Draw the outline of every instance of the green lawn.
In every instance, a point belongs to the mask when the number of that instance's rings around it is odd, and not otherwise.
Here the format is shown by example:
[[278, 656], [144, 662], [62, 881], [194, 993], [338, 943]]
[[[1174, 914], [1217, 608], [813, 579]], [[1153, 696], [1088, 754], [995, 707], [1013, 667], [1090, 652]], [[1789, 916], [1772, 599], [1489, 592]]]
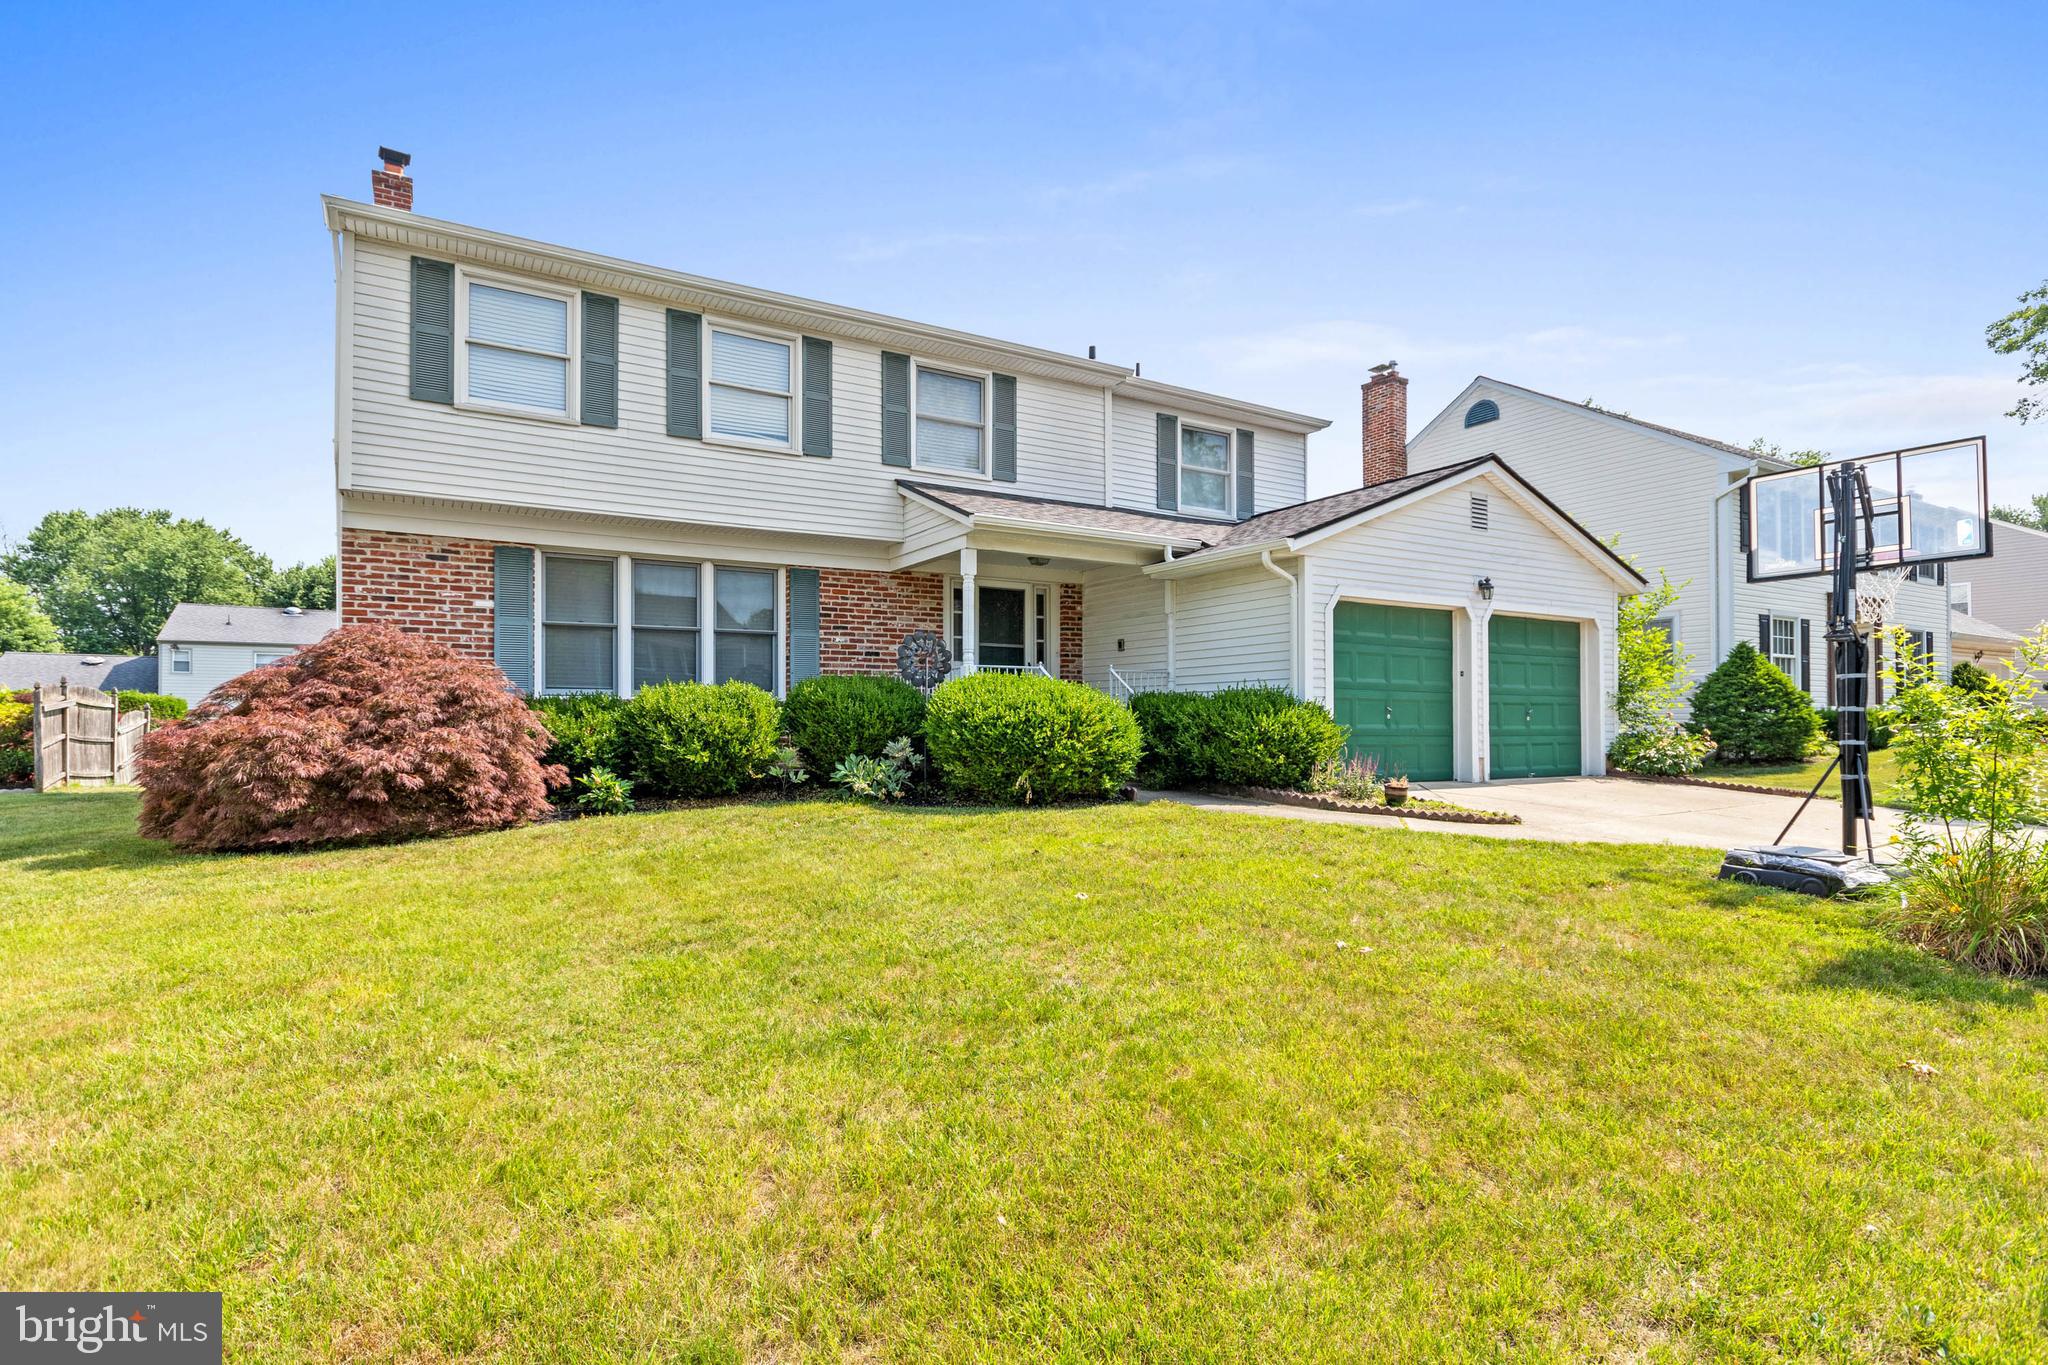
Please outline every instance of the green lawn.
[[[1815, 781], [1828, 766], [1833, 756], [1829, 753], [1800, 763], [1764, 765], [1721, 765], [1709, 762], [1696, 776], [1711, 781], [1779, 786], [1805, 791], [1812, 788]], [[1872, 797], [1876, 804], [1889, 806], [1902, 804], [1896, 799], [1899, 771], [1896, 756], [1888, 749], [1871, 754]], [[1821, 795], [1840, 799], [1839, 772], [1830, 774]]]
[[2036, 990], [1962, 974], [1868, 933], [1854, 908], [1712, 882], [1708, 851], [1551, 845], [1231, 816], [1164, 805], [1033, 812], [883, 811], [832, 803], [718, 807], [383, 849], [243, 857], [179, 858], [134, 838], [132, 793], [0, 797], [0, 1285], [225, 1290], [229, 1359], [474, 1360], [1764, 1358], [2038, 1358], [2048, 1340], [2048, 1029]]

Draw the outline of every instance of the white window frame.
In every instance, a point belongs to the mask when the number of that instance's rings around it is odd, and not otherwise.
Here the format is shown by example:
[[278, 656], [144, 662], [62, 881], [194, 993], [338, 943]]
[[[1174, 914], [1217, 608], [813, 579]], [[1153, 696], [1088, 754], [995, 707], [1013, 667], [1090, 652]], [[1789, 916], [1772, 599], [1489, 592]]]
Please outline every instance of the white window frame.
[[1972, 615], [1972, 583], [1968, 581], [1951, 583], [1951, 608], [1966, 615]]
[[[454, 333], [454, 404], [457, 408], [573, 425], [580, 421], [580, 291], [536, 284], [521, 277], [496, 274], [458, 265], [455, 274]], [[565, 409], [560, 412], [526, 406], [473, 399], [468, 396], [468, 359], [471, 342], [468, 336], [470, 284], [474, 283], [566, 302], [567, 306], [567, 350], [561, 354], [493, 342], [476, 344], [564, 361], [566, 365]]]
[[611, 624], [614, 680], [613, 695], [631, 696], [630, 675], [622, 677], [620, 668], [621, 638], [629, 638], [629, 629], [621, 624], [621, 574], [630, 575], [630, 559], [619, 555], [570, 551], [541, 551], [536, 569], [534, 636], [538, 693], [542, 695], [603, 695], [602, 689], [583, 688], [567, 689], [551, 685], [547, 672], [547, 628], [551, 624], [592, 629], [604, 628], [594, 623], [550, 622], [547, 611], [546, 560], [567, 559], [607, 562], [613, 564], [613, 620]]
[[646, 629], [659, 634], [690, 634], [696, 656], [693, 679], [703, 681], [705, 661], [704, 637], [707, 632], [706, 579], [703, 561], [649, 556], [620, 556], [618, 573], [624, 588], [619, 596], [624, 605], [624, 614], [628, 619], [618, 651], [620, 672], [619, 695], [630, 697], [637, 692], [635, 642], [641, 627], [637, 619], [638, 599], [635, 579], [639, 565], [650, 564], [692, 570], [697, 578], [697, 625], [693, 628], [651, 626]]
[[259, 649], [252, 651], [253, 666], [260, 667], [279, 662], [290, 655], [293, 651], [288, 649], [284, 650], [263, 650]]
[[175, 674], [190, 675], [193, 670], [193, 657], [190, 647], [173, 645], [169, 649], [171, 673]]
[[718, 569], [768, 573], [773, 581], [772, 604], [772, 660], [770, 694], [779, 698], [787, 694], [787, 570], [773, 565], [706, 560], [699, 590], [705, 594], [700, 600], [702, 681], [713, 683], [718, 682], [717, 641], [720, 634], [763, 634], [759, 632], [720, 629], [717, 624], [716, 575]]
[[[802, 446], [803, 345], [801, 335], [706, 315], [700, 323], [700, 402], [702, 441], [707, 444], [774, 453], [801, 454]], [[713, 380], [712, 375], [717, 333], [721, 331], [745, 338], [787, 346], [790, 353], [790, 390], [786, 395], [770, 389]], [[785, 398], [789, 405], [789, 441], [783, 442], [717, 433], [712, 428], [712, 392], [713, 386]]]
[[[639, 555], [573, 549], [544, 549], [537, 551], [533, 642], [535, 675], [539, 695], [589, 695], [588, 690], [567, 691], [548, 687], [546, 633], [548, 623], [545, 562], [549, 557], [605, 561], [614, 564], [614, 694], [629, 698], [634, 692], [632, 659], [633, 611], [632, 574]], [[771, 694], [782, 699], [788, 692], [788, 568], [783, 564], [659, 555], [646, 557], [649, 562], [695, 566], [698, 576], [697, 680], [709, 682], [716, 677], [716, 572], [719, 567], [768, 572], [774, 576], [774, 663]]]
[[[992, 408], [993, 372], [912, 357], [910, 366], [909, 395], [909, 417], [911, 448], [911, 467], [944, 478], [989, 480], [992, 455]], [[920, 420], [924, 420], [918, 409], [918, 374], [924, 370], [977, 381], [981, 389], [980, 438], [980, 466], [974, 471], [923, 465], [918, 454], [918, 433]], [[969, 427], [973, 425], [951, 417], [932, 415], [929, 420], [953, 426]]]
[[[975, 582], [977, 592], [984, 588], [1019, 590], [1025, 594], [1025, 668], [1035, 664], [1046, 667], [1048, 672], [1055, 672], [1049, 661], [1059, 658], [1059, 585], [1051, 583], [989, 578], [976, 575]], [[953, 654], [955, 668], [959, 667], [960, 613], [965, 607], [962, 576], [948, 576], [945, 600], [945, 638], [948, 650]], [[1043, 650], [1038, 644], [1042, 626]], [[977, 629], [977, 649], [982, 639]], [[1042, 621], [1038, 618], [1041, 607], [1044, 613]]]
[[[1212, 426], [1206, 421], [1191, 421], [1181, 417], [1177, 422], [1176, 441], [1176, 509], [1184, 515], [1225, 520], [1234, 520], [1236, 446], [1234, 429], [1221, 426]], [[1197, 473], [1214, 474], [1219, 472], [1185, 464], [1185, 437], [1190, 429], [1204, 433], [1223, 436], [1225, 442], [1226, 466], [1221, 472], [1224, 482], [1224, 508], [1220, 511], [1208, 508], [1189, 508], [1184, 493], [1184, 474], [1192, 467]]]
[[[1796, 683], [1799, 677], [1799, 618], [1772, 614], [1771, 619], [1771, 647], [1769, 660]], [[1780, 624], [1789, 627], [1790, 644], [1788, 657], [1789, 663], [1780, 662], [1781, 657], [1778, 652], [1778, 636]]]

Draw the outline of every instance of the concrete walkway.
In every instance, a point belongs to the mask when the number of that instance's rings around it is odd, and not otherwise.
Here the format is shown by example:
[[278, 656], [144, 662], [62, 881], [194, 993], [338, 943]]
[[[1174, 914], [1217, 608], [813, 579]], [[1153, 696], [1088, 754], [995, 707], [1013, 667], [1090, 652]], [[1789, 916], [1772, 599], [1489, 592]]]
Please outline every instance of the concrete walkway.
[[[1397, 827], [1428, 832], [1573, 842], [1665, 843], [1717, 848], [1772, 842], [1798, 805], [1796, 798], [1749, 793], [1723, 787], [1642, 782], [1627, 778], [1529, 778], [1485, 784], [1446, 783], [1416, 787], [1415, 794], [1472, 808], [1510, 812], [1523, 818], [1520, 825], [1471, 825], [1335, 811], [1212, 794], [1143, 792], [1140, 801], [1169, 800], [1202, 808], [1383, 829]], [[1840, 806], [1832, 800], [1815, 800], [1784, 842], [1839, 848]], [[1880, 807], [1873, 821], [1880, 846], [1896, 829], [1899, 812]]]

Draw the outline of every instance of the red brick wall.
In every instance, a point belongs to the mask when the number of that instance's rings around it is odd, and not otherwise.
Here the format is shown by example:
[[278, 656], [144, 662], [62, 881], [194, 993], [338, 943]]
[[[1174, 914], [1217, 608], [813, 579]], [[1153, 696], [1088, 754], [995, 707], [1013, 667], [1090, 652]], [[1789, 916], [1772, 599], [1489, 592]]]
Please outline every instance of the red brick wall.
[[1390, 370], [1375, 376], [1362, 387], [1362, 447], [1364, 484], [1370, 485], [1405, 475], [1408, 471], [1406, 444], [1407, 431], [1406, 378]]
[[1069, 681], [1082, 681], [1083, 633], [1083, 585], [1074, 583], [1066, 583], [1059, 586], [1059, 645], [1058, 676]]
[[906, 635], [915, 630], [943, 632], [945, 619], [945, 577], [934, 574], [866, 571], [826, 568], [820, 570], [820, 667], [826, 674], [874, 674], [895, 673], [898, 647]]
[[340, 538], [341, 613], [343, 625], [382, 620], [446, 644], [467, 655], [488, 661], [493, 658], [494, 596], [493, 543], [344, 528]]

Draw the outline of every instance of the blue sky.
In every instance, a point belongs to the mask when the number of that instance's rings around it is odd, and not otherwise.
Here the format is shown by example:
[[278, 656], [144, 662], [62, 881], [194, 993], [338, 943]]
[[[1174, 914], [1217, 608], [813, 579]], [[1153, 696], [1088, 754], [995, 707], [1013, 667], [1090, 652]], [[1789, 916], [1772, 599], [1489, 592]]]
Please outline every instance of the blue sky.
[[55, 506], [162, 505], [227, 526], [282, 561], [331, 552], [332, 280], [318, 193], [364, 197], [379, 144], [412, 151], [420, 212], [711, 275], [1145, 366], [1146, 375], [1336, 418], [1312, 448], [1313, 492], [1357, 483], [1357, 387], [1370, 363], [1400, 360], [1416, 428], [1479, 372], [1726, 439], [1858, 453], [1980, 431], [1991, 436], [1997, 496], [2048, 490], [2048, 432], [2001, 416], [2019, 395], [2017, 362], [1984, 349], [1983, 326], [2048, 274], [2048, 182], [2040, 174], [2048, 6], [1585, 7], [1207, 6], [632, 6], [602, 11], [505, 3], [484, 7], [11, 7], [0, 29], [16, 59], [0, 97], [12, 171], [0, 239], [10, 271], [0, 303], [0, 533], [18, 537]]

